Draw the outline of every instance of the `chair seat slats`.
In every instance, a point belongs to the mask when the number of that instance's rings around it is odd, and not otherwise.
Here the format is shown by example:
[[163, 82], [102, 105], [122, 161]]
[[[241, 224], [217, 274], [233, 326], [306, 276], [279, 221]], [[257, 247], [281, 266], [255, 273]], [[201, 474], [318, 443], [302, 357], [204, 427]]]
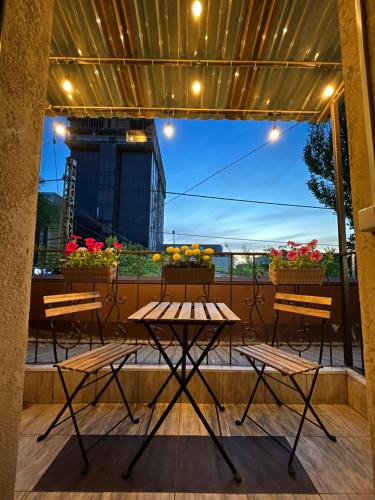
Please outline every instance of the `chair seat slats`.
[[302, 315], [306, 316], [310, 316], [318, 318], [329, 319], [330, 317], [330, 311], [299, 306], [278, 303], [274, 303], [273, 307], [275, 310], [293, 313]]
[[81, 312], [98, 309], [102, 307], [102, 302], [90, 302], [88, 303], [84, 303], [67, 306], [58, 307], [45, 310], [45, 314], [47, 318], [76, 313], [77, 312]]
[[[291, 353], [286, 352], [280, 349], [276, 349], [278, 356], [282, 357], [291, 361], [292, 359], [294, 363], [295, 363], [302, 366], [302, 367], [306, 367], [311, 368], [311, 365], [316, 365], [315, 363], [311, 361]], [[265, 344], [261, 344], [257, 347], [260, 347], [264, 350], [271, 352], [275, 352], [275, 348], [271, 346]]]
[[115, 343], [111, 343], [104, 346], [97, 347], [82, 354], [75, 356], [70, 357], [68, 361], [69, 361], [69, 365], [72, 369], [76, 366], [83, 366], [86, 361], [92, 360], [93, 355], [94, 351], [98, 357], [102, 354], [102, 355], [109, 354], [112, 350], [115, 351], [119, 345]]
[[53, 295], [43, 296], [44, 304], [48, 304], [79, 300], [100, 298], [100, 293], [97, 291], [91, 291], [87, 292], [73, 293], [65, 294]]
[[75, 371], [90, 373], [94, 373], [101, 369], [118, 360], [136, 352], [141, 348], [141, 346], [133, 345], [122, 345], [116, 344], [115, 348], [110, 344], [90, 351], [90, 355], [80, 360], [82, 362], [77, 363], [75, 357], [57, 364], [58, 367]]
[[320, 296], [301, 295], [297, 294], [293, 294], [283, 293], [277, 292], [275, 295], [275, 299], [282, 300], [287, 300], [295, 302], [301, 302], [313, 304], [327, 305], [328, 306], [332, 304], [332, 297]]
[[247, 356], [249, 356], [257, 361], [261, 362], [279, 371], [285, 375], [294, 375], [319, 368], [318, 364], [304, 360], [306, 363], [305, 365], [297, 364], [292, 354], [289, 358], [288, 353], [283, 352], [281, 357], [279, 350], [271, 347], [267, 350], [265, 350], [256, 346], [242, 346], [240, 347], [236, 347], [236, 350]]

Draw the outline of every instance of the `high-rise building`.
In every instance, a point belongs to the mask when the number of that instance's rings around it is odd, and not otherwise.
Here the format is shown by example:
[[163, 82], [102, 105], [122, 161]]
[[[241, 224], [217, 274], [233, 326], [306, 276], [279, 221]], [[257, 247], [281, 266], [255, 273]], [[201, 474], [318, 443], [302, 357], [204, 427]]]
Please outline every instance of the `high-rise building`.
[[164, 204], [166, 185], [162, 161], [154, 121], [150, 119], [86, 118], [68, 118], [66, 143], [71, 150], [71, 156], [77, 160], [74, 208], [74, 232], [82, 236], [91, 236], [99, 239], [111, 234], [116, 235], [120, 241], [128, 241], [141, 244], [147, 248], [154, 249], [163, 241], [164, 215]]

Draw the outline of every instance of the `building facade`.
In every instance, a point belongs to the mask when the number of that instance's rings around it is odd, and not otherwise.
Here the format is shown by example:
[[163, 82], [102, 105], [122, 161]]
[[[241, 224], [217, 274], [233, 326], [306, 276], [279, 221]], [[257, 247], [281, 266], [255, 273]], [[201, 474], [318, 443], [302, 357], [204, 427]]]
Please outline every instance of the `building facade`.
[[97, 239], [115, 234], [119, 240], [140, 244], [149, 249], [155, 249], [163, 240], [164, 218], [164, 205], [166, 182], [154, 121], [149, 119], [87, 118], [69, 118], [67, 124], [67, 134], [66, 143], [71, 150], [71, 156], [77, 160], [77, 164], [74, 209], [74, 232], [82, 236], [91, 236]]

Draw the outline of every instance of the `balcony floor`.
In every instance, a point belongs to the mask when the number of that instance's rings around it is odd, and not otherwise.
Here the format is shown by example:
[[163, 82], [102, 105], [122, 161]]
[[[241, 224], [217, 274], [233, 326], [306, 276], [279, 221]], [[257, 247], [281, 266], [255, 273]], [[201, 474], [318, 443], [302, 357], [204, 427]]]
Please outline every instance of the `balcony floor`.
[[[36, 436], [45, 429], [61, 405], [30, 405], [23, 410], [22, 419], [15, 499], [40, 500], [196, 500], [308, 500], [321, 497], [325, 500], [365, 500], [374, 498], [368, 422], [348, 405], [316, 405], [316, 409], [338, 438], [336, 443], [332, 443], [323, 436], [321, 430], [306, 422], [297, 452], [300, 461], [316, 489], [318, 494], [307, 495], [285, 494], [239, 494], [233, 495], [188, 493], [117, 493], [101, 491], [94, 487], [92, 493], [56, 493], [31, 492], [35, 486], [73, 433], [73, 426], [68, 421], [55, 429], [45, 441], [36, 442]], [[253, 406], [253, 416], [262, 424], [271, 430], [272, 434], [285, 437], [290, 442], [296, 431], [296, 416], [284, 408], [279, 408], [275, 405], [258, 405]], [[207, 434], [189, 404], [181, 403], [175, 406], [157, 434], [175, 436], [197, 435], [201, 436]], [[98, 404], [96, 408], [84, 410], [78, 417], [83, 434], [99, 434], [122, 414], [123, 406], [118, 404]], [[245, 409], [243, 405], [226, 405], [226, 412], [219, 414], [223, 436], [260, 436], [264, 434], [255, 425], [248, 421], [239, 428], [233, 423]], [[137, 425], [126, 422], [115, 430], [116, 435], [142, 434], [150, 411], [146, 405], [137, 405], [134, 409], [141, 422]], [[216, 432], [217, 426], [214, 407], [210, 405], [200, 405], [201, 409]], [[156, 409], [154, 418], [158, 416], [166, 405], [159, 404]], [[299, 409], [298, 405], [291, 405]]]

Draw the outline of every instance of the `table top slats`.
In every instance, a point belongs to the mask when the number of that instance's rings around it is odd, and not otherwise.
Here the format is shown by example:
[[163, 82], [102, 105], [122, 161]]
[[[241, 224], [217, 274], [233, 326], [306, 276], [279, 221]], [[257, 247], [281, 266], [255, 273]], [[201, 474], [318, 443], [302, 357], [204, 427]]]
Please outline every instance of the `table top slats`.
[[146, 315], [145, 314], [144, 319], [149, 320], [155, 320], [159, 319], [163, 312], [169, 307], [171, 303], [169, 302], [160, 302], [153, 310]]
[[135, 321], [143, 319], [143, 317], [158, 305], [160, 303], [155, 301], [149, 303], [128, 317], [128, 320], [135, 320]]
[[129, 321], [157, 323], [168, 322], [184, 323], [188, 322], [197, 324], [206, 322], [209, 323], [226, 323], [230, 324], [241, 320], [230, 308], [223, 303], [185, 302], [158, 302], [154, 301], [149, 303], [128, 317]]
[[218, 308], [223, 316], [229, 321], [241, 321], [241, 319], [224, 303], [216, 303], [217, 308]]
[[191, 302], [184, 302], [182, 305], [180, 313], [178, 317], [178, 320], [191, 320], [192, 304]]
[[181, 305], [181, 303], [179, 302], [173, 302], [172, 304], [171, 302], [169, 307], [164, 313], [160, 319], [164, 321], [169, 320], [174, 320], [177, 316], [178, 318], [178, 312]]
[[194, 319], [200, 321], [207, 321], [208, 318], [207, 318], [205, 310], [203, 304], [200, 302], [196, 302], [198, 303], [194, 303]]
[[214, 303], [205, 303], [205, 306], [207, 310], [208, 316], [211, 320], [218, 321], [225, 321], [225, 320], [218, 309]]

